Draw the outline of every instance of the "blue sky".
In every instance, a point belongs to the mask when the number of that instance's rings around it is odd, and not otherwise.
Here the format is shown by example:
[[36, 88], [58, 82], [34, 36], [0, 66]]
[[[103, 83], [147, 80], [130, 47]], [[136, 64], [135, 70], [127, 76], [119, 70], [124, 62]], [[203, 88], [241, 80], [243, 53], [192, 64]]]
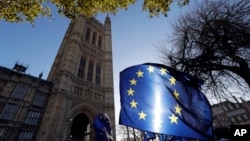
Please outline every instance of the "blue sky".
[[[165, 40], [171, 31], [171, 24], [176, 21], [182, 11], [189, 8], [191, 6], [186, 6], [183, 8], [178, 7], [176, 4], [172, 5], [167, 17], [162, 16], [150, 18], [147, 12], [142, 12], [141, 2], [137, 2], [135, 6], [130, 6], [128, 10], [121, 10], [114, 16], [110, 15], [112, 26], [112, 36], [113, 58], [114, 82], [116, 109], [116, 117], [118, 117], [119, 110], [119, 72], [127, 67], [138, 64], [149, 62], [162, 63], [159, 58], [159, 53], [154, 46]], [[55, 9], [54, 9], [52, 22], [49, 18], [44, 18], [40, 17], [36, 19], [34, 26], [28, 23], [8, 23], [0, 20], [0, 66], [12, 68], [17, 61], [28, 66], [26, 73], [36, 77], [43, 71], [43, 79], [46, 79], [52, 64], [68, 26], [70, 20], [57, 14]], [[103, 22], [106, 15], [101, 14], [97, 16], [97, 19]]]

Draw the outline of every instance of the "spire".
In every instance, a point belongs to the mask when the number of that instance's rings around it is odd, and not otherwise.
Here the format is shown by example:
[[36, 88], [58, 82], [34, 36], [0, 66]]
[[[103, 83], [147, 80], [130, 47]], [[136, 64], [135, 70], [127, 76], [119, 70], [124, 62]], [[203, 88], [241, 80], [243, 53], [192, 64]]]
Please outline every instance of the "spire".
[[111, 24], [111, 21], [109, 15], [108, 13], [105, 19], [105, 26], [107, 24]]
[[39, 79], [41, 79], [43, 75], [43, 73], [42, 71], [39, 75]]

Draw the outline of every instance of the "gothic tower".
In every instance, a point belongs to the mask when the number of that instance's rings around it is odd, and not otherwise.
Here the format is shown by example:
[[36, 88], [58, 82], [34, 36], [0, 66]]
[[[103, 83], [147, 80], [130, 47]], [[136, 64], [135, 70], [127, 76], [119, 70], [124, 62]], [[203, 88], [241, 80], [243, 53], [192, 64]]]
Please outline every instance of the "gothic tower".
[[94, 132], [91, 126], [91, 124], [95, 116], [100, 112], [104, 112], [108, 114], [112, 122], [112, 127], [113, 137], [115, 141], [115, 115], [114, 102], [113, 79], [112, 56], [112, 47], [111, 24], [110, 18], [107, 15], [104, 24], [101, 23], [94, 18], [87, 18], [83, 16], [79, 16], [78, 18], [71, 22], [68, 28], [55, 59], [48, 77], [48, 80], [54, 83], [53, 91], [48, 103], [47, 109], [40, 128], [37, 139], [40, 141], [60, 141], [73, 140], [90, 141], [94, 140]]

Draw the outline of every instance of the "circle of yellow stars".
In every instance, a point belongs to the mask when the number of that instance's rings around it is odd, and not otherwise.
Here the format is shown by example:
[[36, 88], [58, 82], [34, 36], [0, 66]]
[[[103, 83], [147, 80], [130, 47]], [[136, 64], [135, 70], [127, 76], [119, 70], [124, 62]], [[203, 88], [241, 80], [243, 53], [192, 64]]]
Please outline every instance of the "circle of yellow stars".
[[[144, 76], [144, 72], [140, 70], [139, 70], [135, 73], [137, 74], [137, 78], [133, 78], [129, 80], [131, 87], [127, 90], [128, 96], [134, 96], [135, 92], [135, 91], [132, 87], [132, 86], [136, 86], [138, 81], [138, 80], [135, 79], [143, 78]], [[181, 117], [181, 111], [182, 111], [181, 107], [177, 104], [174, 108], [175, 109], [171, 116], [167, 117], [170, 119], [170, 123], [173, 124], [173, 123], [178, 124], [178, 116], [175, 115], [180, 115]], [[138, 115], [139, 120], [146, 120], [147, 115], [143, 110], [139, 112]], [[149, 65], [149, 67], [147, 69], [148, 73], [150, 74], [155, 72], [156, 70], [154, 66]], [[130, 103], [130, 107], [136, 109], [138, 104], [133, 98], [132, 101]], [[172, 75], [170, 79], [168, 79], [170, 85], [176, 85], [176, 80]], [[176, 91], [178, 90], [174, 90], [172, 94], [176, 100], [179, 100], [179, 96], [180, 94]], [[162, 75], [167, 75], [167, 69], [165, 68], [161, 68], [159, 73]]]

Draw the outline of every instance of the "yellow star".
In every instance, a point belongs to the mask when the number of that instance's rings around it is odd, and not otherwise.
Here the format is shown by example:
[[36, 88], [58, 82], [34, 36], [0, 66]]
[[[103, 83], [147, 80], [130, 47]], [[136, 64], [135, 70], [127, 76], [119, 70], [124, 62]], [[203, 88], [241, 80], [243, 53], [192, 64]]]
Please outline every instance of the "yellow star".
[[151, 65], [146, 69], [150, 72], [148, 73], [154, 72], [154, 67], [152, 67]]
[[140, 70], [137, 72], [136, 72], [138, 76], [139, 77], [143, 77], [143, 73], [145, 72], [141, 72]]
[[160, 71], [162, 75], [166, 74], [167, 70], [168, 69], [162, 68], [161, 67]]
[[173, 77], [172, 76], [169, 80], [171, 85], [175, 85], [176, 83], [176, 79]]
[[136, 85], [137, 81], [133, 78], [131, 81], [130, 79], [131, 85]]
[[181, 115], [181, 110], [183, 110], [179, 107], [178, 103], [174, 108], [175, 108], [175, 113]]
[[133, 100], [132, 101], [131, 103], [130, 101], [131, 107], [132, 108], [137, 108], [137, 104], [139, 104]]
[[142, 110], [139, 114], [138, 112], [139, 118], [140, 119], [144, 119], [145, 121], [146, 117], [146, 115]]
[[176, 99], [179, 99], [179, 94], [175, 89], [173, 94]]
[[128, 91], [127, 89], [128, 95], [133, 95], [134, 91], [134, 90], [130, 88]]
[[171, 121], [171, 123], [175, 123], [178, 124], [177, 121], [178, 117], [173, 114], [169, 117]]

